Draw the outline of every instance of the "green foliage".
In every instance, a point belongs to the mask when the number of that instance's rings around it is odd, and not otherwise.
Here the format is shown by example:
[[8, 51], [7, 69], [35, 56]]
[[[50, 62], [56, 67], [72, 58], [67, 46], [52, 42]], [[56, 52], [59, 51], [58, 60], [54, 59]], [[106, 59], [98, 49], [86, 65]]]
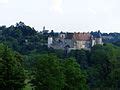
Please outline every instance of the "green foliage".
[[[13, 26], [13, 25], [9, 27], [4, 26], [0, 27], [0, 42], [5, 44], [14, 50], [22, 54], [28, 54], [32, 52], [33, 51], [39, 51], [39, 52], [43, 50], [46, 50], [46, 48], [44, 48], [44, 44], [45, 46], [47, 42], [47, 36], [42, 35], [40, 32], [35, 31], [35, 29], [30, 27], [31, 26], [24, 25], [25, 24], [22, 22], [18, 22], [16, 26]], [[22, 25], [20, 24], [24, 24]]]
[[120, 41], [116, 42], [112, 44], [116, 45], [120, 47]]
[[42, 89], [49, 90], [87, 90], [88, 86], [87, 88], [86, 79], [86, 74], [82, 71], [81, 70], [79, 64], [73, 59], [59, 60], [56, 56], [49, 54], [46, 54], [38, 56], [36, 58], [36, 63], [35, 63], [33, 77], [32, 81], [31, 81], [36, 90], [44, 90]]
[[[119, 34], [115, 33], [116, 34], [108, 34], [114, 37], [114, 40], [108, 40], [108, 42], [119, 41], [112, 44], [96, 45], [92, 47], [91, 51], [81, 50], [73, 50], [69, 53], [65, 54], [64, 50], [60, 50], [48, 49], [47, 46], [47, 40], [48, 34], [41, 34], [41, 32], [34, 31], [36, 30], [26, 25], [22, 22], [16, 24], [16, 26], [13, 26], [13, 25], [9, 27], [3, 26], [0, 27], [0, 43], [3, 43], [17, 52], [14, 52], [5, 46], [1, 44], [0, 45], [0, 89], [3, 88], [8, 90], [12, 89], [11, 90], [20, 88], [24, 87], [25, 76], [24, 67], [27, 71], [28, 79], [32, 78], [31, 82], [36, 89], [39, 90], [44, 90], [42, 89], [49, 90], [83, 90], [88, 89], [87, 84], [89, 85], [90, 89], [101, 89], [106, 88], [113, 89], [120, 88], [120, 49]], [[56, 35], [52, 30], [49, 35], [56, 37], [57, 33]], [[19, 53], [23, 54], [25, 56], [21, 56]], [[52, 56], [51, 53], [55, 53]], [[75, 60], [71, 59], [71, 57], [75, 59]], [[30, 74], [33, 73], [33, 75]], [[65, 59], [68, 58], [70, 59]], [[86, 72], [88, 73], [83, 73]]]
[[65, 85], [63, 90], [87, 90], [88, 88], [86, 84], [86, 78], [85, 73], [82, 72], [79, 65], [75, 60], [70, 58], [71, 59], [66, 59], [63, 63], [63, 69], [65, 77]]
[[[117, 84], [119, 83], [115, 81], [117, 80], [113, 77], [116, 77], [115, 71], [118, 70], [117, 73], [118, 71], [117, 75], [118, 77], [119, 70], [120, 66], [119, 68], [118, 62], [119, 64], [120, 62], [118, 59], [117, 61], [118, 53], [117, 55], [118, 51], [117, 49], [119, 48], [116, 49], [116, 47], [110, 44], [107, 44], [103, 46], [99, 45], [97, 45], [93, 47], [91, 53], [91, 57], [90, 62], [91, 60], [91, 65], [88, 69], [89, 81], [90, 81], [89, 83], [91, 87], [98, 88], [98, 87], [101, 88], [107, 87], [111, 88], [115, 88], [119, 87], [114, 85], [119, 85]], [[115, 84], [112, 83], [112, 81], [115, 83]], [[117, 76], [118, 80], [119, 82], [119, 79]]]
[[33, 79], [32, 82], [33, 86], [35, 86], [35, 89], [38, 90], [61, 90], [63, 88], [64, 84], [64, 74], [63, 74], [61, 66], [59, 61], [57, 57], [53, 55], [50, 55], [50, 56], [46, 54], [45, 55], [41, 55], [36, 57], [36, 61]]
[[89, 55], [89, 51], [83, 50], [72, 50], [69, 54], [68, 56], [71, 57], [75, 58], [76, 60], [80, 65], [82, 69], [86, 69], [87, 68], [89, 63], [88, 64]]
[[109, 86], [113, 88], [120, 88], [120, 68], [112, 70], [108, 77], [107, 84]]
[[109, 56], [111, 55], [107, 53], [110, 53], [106, 51], [108, 50], [105, 50], [105, 47], [99, 45], [94, 47], [93, 46], [92, 55], [91, 53], [91, 58], [92, 68], [90, 68], [92, 72], [88, 72], [92, 74], [93, 75], [89, 75], [92, 76], [91, 79], [93, 78], [93, 81], [95, 78], [95, 82], [92, 84], [98, 87], [100, 87], [104, 86], [104, 84], [108, 75], [110, 72], [112, 68], [112, 64], [111, 66], [112, 62], [111, 64]]
[[21, 64], [20, 54], [18, 57], [18, 54], [14, 53], [13, 51], [8, 48], [6, 47], [8, 46], [0, 45], [0, 89], [14, 90], [18, 90], [24, 87], [25, 83], [24, 84], [25, 78], [25, 73], [23, 68]]

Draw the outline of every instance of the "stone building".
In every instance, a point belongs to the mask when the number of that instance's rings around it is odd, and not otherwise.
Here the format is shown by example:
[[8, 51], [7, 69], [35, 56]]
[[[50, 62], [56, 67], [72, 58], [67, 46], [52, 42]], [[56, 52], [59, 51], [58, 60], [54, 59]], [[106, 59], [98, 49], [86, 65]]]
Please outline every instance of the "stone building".
[[84, 33], [86, 32], [82, 33], [78, 32], [79, 33], [74, 32], [76, 33], [62, 33], [64, 32], [58, 33], [60, 34], [56, 37], [50, 37], [52, 36], [48, 37], [48, 47], [50, 47], [56, 49], [66, 49], [66, 48], [70, 50], [80, 49], [84, 49], [88, 50], [92, 49], [90, 48], [97, 44], [103, 44], [100, 32], [98, 30], [98, 35], [94, 36], [89, 33]]

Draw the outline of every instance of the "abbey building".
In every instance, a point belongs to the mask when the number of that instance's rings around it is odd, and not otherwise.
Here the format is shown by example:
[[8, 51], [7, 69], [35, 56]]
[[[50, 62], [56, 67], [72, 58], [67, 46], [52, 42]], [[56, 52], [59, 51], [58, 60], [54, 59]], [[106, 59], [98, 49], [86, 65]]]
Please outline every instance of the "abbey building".
[[78, 32], [79, 33], [73, 32], [75, 33], [62, 33], [64, 32], [59, 33], [56, 37], [50, 36], [48, 38], [48, 46], [49, 48], [60, 49], [70, 49], [68, 50], [83, 49], [90, 50], [91, 48], [92, 47], [97, 44], [103, 44], [101, 34], [99, 30], [97, 34], [98, 35], [93, 36], [93, 35], [89, 33], [84, 33], [86, 32], [82, 33]]

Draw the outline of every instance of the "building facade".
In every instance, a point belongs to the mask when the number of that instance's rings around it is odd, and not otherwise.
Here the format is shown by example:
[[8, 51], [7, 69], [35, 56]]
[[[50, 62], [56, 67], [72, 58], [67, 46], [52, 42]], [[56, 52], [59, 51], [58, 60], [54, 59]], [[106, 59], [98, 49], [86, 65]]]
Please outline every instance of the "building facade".
[[72, 50], [81, 49], [90, 50], [91, 48], [92, 47], [97, 44], [103, 44], [102, 39], [100, 32], [98, 32], [98, 35], [94, 36], [92, 34], [88, 33], [79, 33], [81, 32], [75, 33], [77, 32], [73, 33], [65, 33], [61, 32], [57, 37], [50, 37], [52, 36], [48, 37], [48, 46], [49, 48], [60, 49], [64, 49], [69, 48], [67, 49]]

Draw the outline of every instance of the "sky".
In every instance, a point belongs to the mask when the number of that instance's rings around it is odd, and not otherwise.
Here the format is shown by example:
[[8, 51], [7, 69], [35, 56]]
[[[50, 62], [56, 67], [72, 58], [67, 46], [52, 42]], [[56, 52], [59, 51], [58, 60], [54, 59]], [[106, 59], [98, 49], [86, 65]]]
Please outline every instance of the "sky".
[[15, 25], [15, 23], [21, 21], [25, 23], [25, 24], [35, 28], [36, 30], [41, 31], [44, 25], [45, 27], [46, 25], [46, 29], [51, 30], [57, 31], [72, 32], [87, 32], [101, 30], [101, 32], [120, 32], [120, 0], [0, 0], [0, 26], [3, 25], [8, 25], [6, 26]]

